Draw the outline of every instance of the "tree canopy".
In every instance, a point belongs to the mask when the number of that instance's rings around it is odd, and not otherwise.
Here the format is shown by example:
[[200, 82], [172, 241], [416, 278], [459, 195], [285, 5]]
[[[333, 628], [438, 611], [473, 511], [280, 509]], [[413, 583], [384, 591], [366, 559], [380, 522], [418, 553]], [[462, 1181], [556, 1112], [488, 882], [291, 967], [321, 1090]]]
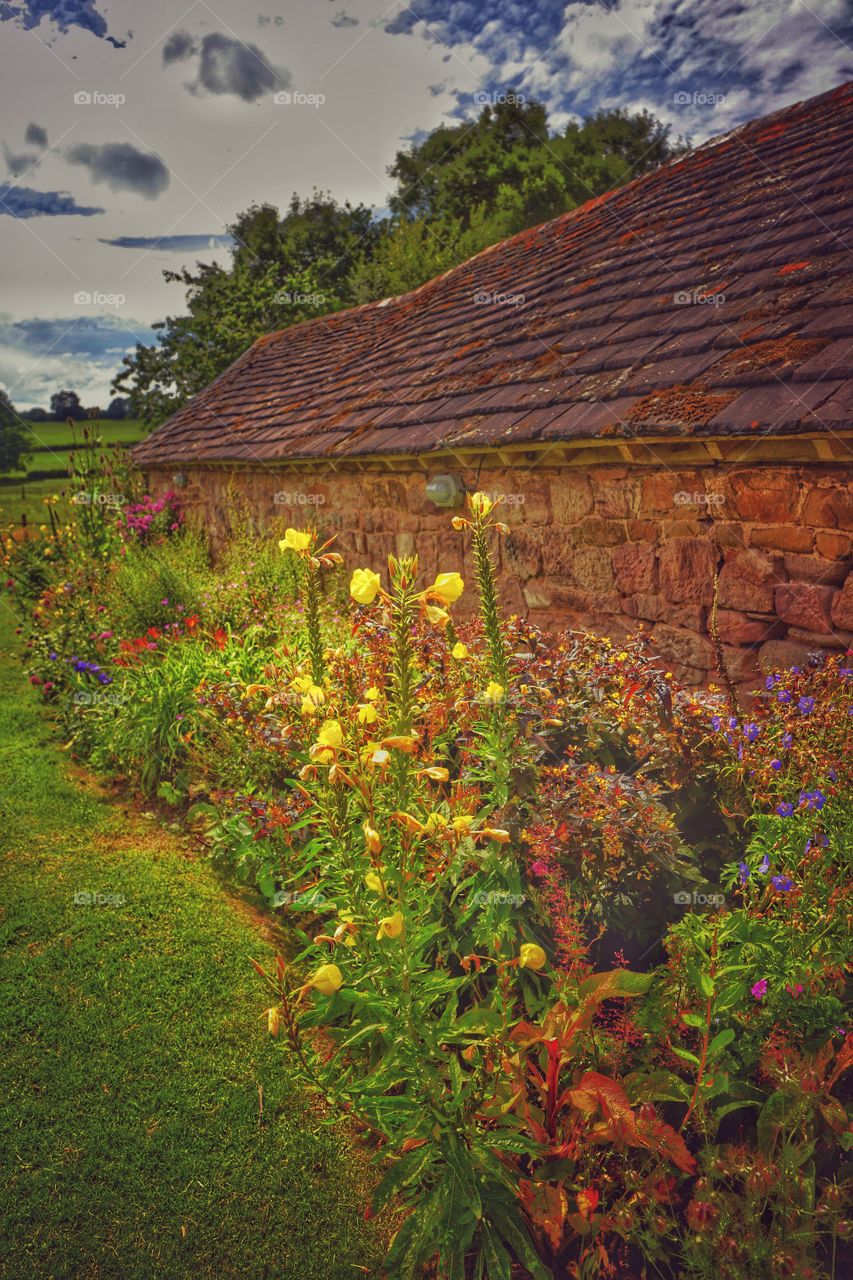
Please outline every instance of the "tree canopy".
[[670, 141], [668, 128], [648, 112], [606, 111], [550, 134], [545, 107], [510, 94], [500, 104], [485, 106], [476, 120], [439, 126], [419, 142], [398, 153], [388, 172], [395, 182], [387, 216], [377, 219], [367, 206], [343, 204], [318, 191], [307, 199], [294, 195], [284, 215], [268, 204], [253, 205], [228, 228], [234, 240], [231, 266], [197, 263], [194, 270], [165, 271], [165, 279], [185, 286], [187, 311], [154, 326], [158, 339], [150, 345], [138, 344], [113, 383], [114, 389], [129, 396], [132, 414], [153, 423], [162, 421], [217, 376], [261, 335], [341, 308], [406, 292], [506, 237], [558, 215], [664, 162], [679, 151]]

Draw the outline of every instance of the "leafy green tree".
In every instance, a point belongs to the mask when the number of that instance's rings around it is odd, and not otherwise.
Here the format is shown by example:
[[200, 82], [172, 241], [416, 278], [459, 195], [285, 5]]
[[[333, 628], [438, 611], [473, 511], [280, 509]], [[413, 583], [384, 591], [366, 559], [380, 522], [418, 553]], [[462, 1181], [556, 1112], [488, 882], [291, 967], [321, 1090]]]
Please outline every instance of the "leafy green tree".
[[76, 392], [69, 390], [61, 390], [51, 395], [50, 407], [53, 418], [58, 421], [65, 422], [69, 417], [78, 420], [85, 416], [85, 411]]
[[30, 447], [29, 434], [21, 418], [14, 409], [7, 393], [0, 389], [0, 472], [14, 471], [22, 469], [21, 465]]
[[169, 317], [159, 325], [156, 345], [138, 344], [134, 353], [124, 358], [124, 367], [115, 380], [112, 388], [129, 396], [132, 415], [154, 422], [162, 420], [204, 387], [262, 335], [351, 304], [354, 300], [349, 277], [356, 259], [378, 235], [369, 207], [338, 203], [317, 192], [305, 201], [294, 195], [284, 217], [270, 205], [251, 206], [229, 229], [235, 241], [231, 268], [199, 262], [195, 270], [165, 271], [165, 278], [186, 287], [187, 315]]

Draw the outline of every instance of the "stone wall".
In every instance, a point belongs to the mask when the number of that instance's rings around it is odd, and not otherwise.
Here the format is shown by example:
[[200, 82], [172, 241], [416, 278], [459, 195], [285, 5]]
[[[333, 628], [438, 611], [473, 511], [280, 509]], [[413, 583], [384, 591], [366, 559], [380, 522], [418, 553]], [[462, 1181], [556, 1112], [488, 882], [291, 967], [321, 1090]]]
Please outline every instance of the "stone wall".
[[[719, 572], [719, 629], [730, 673], [738, 685], [754, 681], [760, 671], [792, 665], [816, 648], [843, 649], [853, 642], [853, 575], [850, 568], [853, 527], [853, 467], [840, 462], [750, 465], [725, 462], [679, 469], [649, 465], [481, 466], [475, 473], [445, 461], [432, 472], [455, 472], [468, 487], [507, 495], [502, 517], [513, 530], [498, 550], [503, 604], [549, 630], [584, 625], [615, 637], [643, 626], [666, 663], [692, 684], [714, 679], [714, 655], [708, 629], [715, 571]], [[348, 564], [381, 568], [387, 553], [418, 551], [424, 575], [457, 568], [474, 585], [466, 540], [450, 528], [451, 511], [438, 509], [424, 496], [428, 470], [405, 470], [278, 470], [193, 469], [186, 472], [185, 501], [199, 514], [215, 540], [222, 537], [235, 511], [250, 511], [262, 527], [274, 522], [302, 526], [313, 519], [322, 530], [336, 533]], [[153, 493], [172, 486], [171, 474], [153, 471], [148, 478]]]

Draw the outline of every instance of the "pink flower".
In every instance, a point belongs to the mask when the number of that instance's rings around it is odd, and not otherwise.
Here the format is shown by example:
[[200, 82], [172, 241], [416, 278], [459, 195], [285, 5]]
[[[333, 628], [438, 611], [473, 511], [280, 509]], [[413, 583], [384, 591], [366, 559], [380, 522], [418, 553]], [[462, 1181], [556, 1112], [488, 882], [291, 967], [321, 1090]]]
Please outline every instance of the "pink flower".
[[754, 984], [751, 989], [751, 993], [756, 1000], [761, 1000], [767, 992], [768, 983], [766, 979], [761, 979]]
[[803, 984], [798, 983], [794, 985], [786, 984], [786, 989], [792, 997], [796, 999], [803, 993], [804, 989]]

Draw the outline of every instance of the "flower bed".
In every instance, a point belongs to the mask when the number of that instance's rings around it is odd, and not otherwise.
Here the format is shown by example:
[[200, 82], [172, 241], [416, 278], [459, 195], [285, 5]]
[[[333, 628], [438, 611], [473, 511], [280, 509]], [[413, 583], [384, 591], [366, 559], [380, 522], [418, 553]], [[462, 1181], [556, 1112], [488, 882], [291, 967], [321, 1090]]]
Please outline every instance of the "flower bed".
[[[405, 1215], [386, 1262], [389, 1276], [536, 1276], [828, 1277], [842, 1274], [851, 1136], [842, 1083], [852, 1057], [843, 1004], [851, 907], [846, 861], [853, 839], [851, 730], [853, 663], [843, 656], [772, 676], [746, 711], [719, 693], [691, 693], [651, 660], [641, 637], [619, 646], [583, 633], [554, 642], [499, 612], [493, 564], [495, 539], [511, 536], [489, 496], [475, 493], [454, 524], [470, 537], [477, 583], [467, 585], [451, 567], [424, 585], [414, 556], [351, 571], [349, 605], [336, 597], [341, 557], [312, 530], [287, 530], [277, 549], [243, 534], [215, 573], [172, 502], [163, 523], [123, 521], [106, 539], [105, 565], [94, 575], [78, 532], [54, 528], [40, 549], [7, 546], [8, 567], [25, 619], [31, 670], [81, 754], [171, 804], [292, 928], [293, 954], [259, 976], [268, 988], [267, 1024], [298, 1076], [359, 1125], [384, 1170], [369, 1215], [393, 1202]], [[473, 621], [453, 622], [454, 604], [473, 589], [479, 606]]]

